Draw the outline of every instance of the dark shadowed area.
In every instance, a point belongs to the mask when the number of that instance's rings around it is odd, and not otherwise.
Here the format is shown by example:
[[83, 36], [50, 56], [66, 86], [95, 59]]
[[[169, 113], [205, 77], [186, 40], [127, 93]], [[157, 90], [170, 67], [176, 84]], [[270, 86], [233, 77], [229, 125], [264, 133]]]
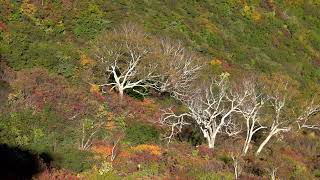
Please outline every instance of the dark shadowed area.
[[20, 147], [11, 147], [5, 144], [0, 144], [0, 179], [21, 180], [25, 180], [30, 179], [35, 175], [39, 173], [44, 170], [45, 166], [45, 163], [50, 163], [51, 159], [49, 156], [45, 155], [44, 159], [41, 155], [35, 154], [28, 150], [24, 150], [19, 148]]

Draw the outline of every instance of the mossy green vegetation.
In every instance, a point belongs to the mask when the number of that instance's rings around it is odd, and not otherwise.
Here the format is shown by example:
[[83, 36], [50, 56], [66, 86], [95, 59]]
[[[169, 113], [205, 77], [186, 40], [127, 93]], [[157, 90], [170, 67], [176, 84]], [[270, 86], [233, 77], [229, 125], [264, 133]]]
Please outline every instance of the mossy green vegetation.
[[158, 130], [152, 126], [134, 122], [135, 123], [130, 123], [127, 127], [125, 131], [126, 134], [125, 141], [133, 145], [151, 143], [155, 143], [159, 142], [160, 138], [160, 134]]

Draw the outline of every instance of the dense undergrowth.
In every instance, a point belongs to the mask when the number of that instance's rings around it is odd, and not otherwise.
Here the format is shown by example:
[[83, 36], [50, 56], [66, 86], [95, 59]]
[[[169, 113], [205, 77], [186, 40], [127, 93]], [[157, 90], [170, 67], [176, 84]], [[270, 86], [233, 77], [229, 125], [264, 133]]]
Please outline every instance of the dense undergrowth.
[[[218, 1], [210, 0], [201, 1], [163, 0], [134, 1], [128, 0], [112, 1], [98, 0], [84, 1], [62, 0], [56, 1], [26, 0], [18, 1], [0, 0], [0, 143], [12, 148], [12, 152], [18, 154], [22, 152], [30, 151], [40, 165], [33, 175], [39, 179], [125, 179], [234, 179], [234, 162], [232, 158], [241, 148], [244, 138], [226, 138], [222, 136], [218, 138], [216, 150], [209, 149], [198, 128], [185, 128], [169, 146], [162, 138], [165, 131], [158, 122], [162, 108], [174, 106], [183, 110], [181, 104], [166, 94], [150, 91], [146, 98], [128, 89], [122, 103], [114, 92], [107, 90], [103, 94], [99, 85], [104, 74], [96, 61], [91, 58], [92, 45], [104, 31], [111, 31], [121, 23], [134, 22], [141, 25], [145, 31], [156, 37], [167, 36], [173, 39], [181, 40], [187, 47], [208, 59], [206, 71], [203, 76], [227, 72], [235, 79], [250, 73], [257, 75], [267, 84], [272, 82], [277, 86], [278, 79], [285, 79], [291, 84], [288, 91], [301, 97], [290, 103], [301, 104], [304, 98], [311, 98], [320, 95], [320, 1], [314, 0], [288, 0], [278, 1], [268, 0], [252, 1], [238, 0]], [[242, 168], [241, 179], [268, 179], [274, 170], [280, 179], [315, 179], [320, 177], [320, 131], [303, 130], [298, 132], [290, 132], [273, 140], [258, 158], [250, 153], [238, 161]], [[263, 134], [257, 134], [253, 140], [252, 150], [262, 141]], [[27, 155], [16, 161], [21, 164], [31, 161]], [[3, 171], [4, 177], [9, 178]]]

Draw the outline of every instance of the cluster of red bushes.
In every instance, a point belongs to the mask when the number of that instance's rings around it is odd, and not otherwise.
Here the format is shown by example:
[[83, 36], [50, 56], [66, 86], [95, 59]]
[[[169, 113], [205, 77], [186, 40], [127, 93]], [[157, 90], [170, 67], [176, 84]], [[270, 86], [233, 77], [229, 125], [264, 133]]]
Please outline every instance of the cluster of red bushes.
[[70, 172], [62, 170], [57, 170], [51, 169], [53, 170], [46, 170], [41, 173], [35, 177], [36, 179], [41, 180], [76, 180], [81, 179], [74, 174]]
[[15, 80], [11, 83], [17, 94], [19, 94], [18, 101], [17, 105], [23, 106], [27, 104], [36, 110], [41, 111], [46, 105], [50, 105], [58, 112], [64, 115], [65, 117], [70, 118], [77, 114], [81, 115], [89, 113], [95, 113], [98, 109], [100, 99], [93, 95], [89, 90], [79, 86], [71, 86], [63, 77], [56, 75], [51, 74], [47, 71], [40, 68], [30, 69], [18, 71], [17, 76]]
[[160, 108], [158, 104], [152, 100], [147, 98], [142, 101], [133, 98], [125, 95], [121, 101], [118, 93], [111, 91], [107, 91], [107, 93], [105, 96], [108, 103], [109, 108], [111, 109], [114, 114], [120, 114], [124, 112], [126, 112], [127, 118], [129, 120], [138, 120], [149, 123], [154, 123], [158, 121], [161, 115], [159, 109]]
[[7, 27], [5, 23], [0, 21], [0, 30], [2, 31], [6, 31], [7, 29]]

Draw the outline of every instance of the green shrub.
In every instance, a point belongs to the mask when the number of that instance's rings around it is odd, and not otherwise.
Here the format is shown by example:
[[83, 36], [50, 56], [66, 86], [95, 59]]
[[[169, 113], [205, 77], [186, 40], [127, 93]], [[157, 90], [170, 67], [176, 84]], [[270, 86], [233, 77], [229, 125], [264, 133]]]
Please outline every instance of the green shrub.
[[126, 132], [126, 136], [125, 139], [127, 143], [135, 145], [139, 144], [150, 143], [157, 143], [159, 140], [160, 135], [156, 128], [155, 128], [151, 126], [142, 124], [143, 123], [136, 122], [134, 123], [128, 124], [128, 125], [125, 132]]
[[93, 154], [87, 151], [82, 151], [75, 149], [61, 149], [58, 153], [54, 153], [53, 157], [54, 161], [53, 164], [54, 167], [63, 168], [69, 170], [71, 170], [77, 172], [81, 172], [85, 170], [90, 169], [94, 163], [93, 158]]
[[103, 18], [103, 14], [99, 7], [93, 4], [89, 4], [88, 9], [85, 10], [80, 16], [76, 22], [76, 24], [74, 28], [74, 33], [75, 33], [77, 37], [85, 39], [91, 39], [95, 37], [101, 30], [108, 28], [110, 28], [110, 26], [109, 26], [111, 22]]
[[193, 157], [197, 157], [199, 154], [199, 150], [198, 149], [194, 149], [193, 151], [192, 149], [192, 155]]
[[141, 165], [141, 170], [137, 171], [126, 177], [127, 180], [145, 179], [152, 179], [152, 177], [157, 177], [159, 174], [159, 164], [157, 163], [153, 163], [149, 164], [145, 164]]
[[314, 171], [314, 175], [315, 177], [320, 178], [320, 169], [318, 169]]
[[144, 93], [147, 93], [145, 89], [144, 88], [140, 88], [139, 87], [135, 88], [135, 90], [133, 89], [126, 89], [125, 92], [128, 96], [135, 98], [135, 99], [143, 101], [144, 97], [145, 96], [141, 94], [136, 92], [137, 91]]
[[17, 146], [25, 149], [29, 149], [40, 154], [43, 153], [52, 154], [53, 158], [53, 163], [56, 167], [63, 168], [79, 172], [91, 167], [92, 154], [87, 152], [78, 150], [78, 137], [75, 132], [77, 130], [74, 125], [66, 125], [65, 120], [55, 113], [51, 111], [50, 106], [41, 112], [35, 113], [30, 110], [25, 110], [23, 111], [10, 113], [5, 116], [1, 116], [0, 123], [0, 143], [7, 144], [13, 146]]
[[97, 171], [88, 171], [86, 172], [81, 174], [81, 177], [84, 177], [84, 179], [97, 180], [122, 180], [123, 178], [115, 173], [115, 172], [112, 171], [104, 174], [101, 174]]
[[233, 160], [232, 160], [231, 156], [226, 153], [223, 153], [220, 157], [219, 155], [219, 159], [225, 163], [226, 164], [231, 164]]
[[211, 172], [205, 171], [201, 169], [193, 169], [187, 173], [187, 177], [190, 177], [201, 180], [222, 180], [220, 179], [227, 180], [232, 180], [234, 179], [234, 175], [232, 173], [228, 172]]
[[117, 116], [119, 117], [115, 118], [116, 125], [120, 130], [125, 131], [127, 130], [127, 125], [125, 120], [126, 120], [124, 116]]
[[234, 179], [234, 175], [232, 173], [228, 172], [219, 172], [215, 173], [211, 173], [200, 175], [199, 174], [198, 179], [203, 180], [222, 180], [220, 179], [227, 180], [232, 180]]
[[9, 34], [10, 39], [5, 39], [0, 47], [0, 52], [2, 56], [6, 58], [9, 65], [16, 70], [20, 70], [26, 68], [39, 67], [39, 66], [47, 68], [50, 72], [55, 72], [69, 78], [74, 75], [75, 71], [77, 68], [79, 60], [79, 55], [76, 49], [71, 45], [66, 43], [54, 42], [49, 41], [45, 39], [34, 39], [32, 34], [28, 34], [20, 31]]

